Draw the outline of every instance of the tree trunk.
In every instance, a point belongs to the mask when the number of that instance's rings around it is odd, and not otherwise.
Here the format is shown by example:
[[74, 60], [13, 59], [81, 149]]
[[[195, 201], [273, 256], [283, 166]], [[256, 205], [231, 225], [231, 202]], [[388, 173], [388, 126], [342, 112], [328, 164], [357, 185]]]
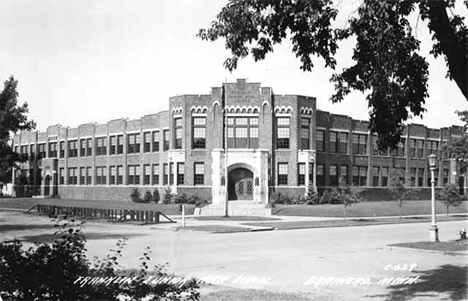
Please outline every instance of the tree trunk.
[[448, 63], [448, 67], [450, 74], [467, 100], [468, 100], [468, 75], [467, 77], [468, 69], [468, 61], [467, 46], [460, 42], [451, 26], [447, 11], [446, 5], [444, 0], [431, 0], [427, 1], [429, 9], [428, 13], [430, 21], [428, 25], [430, 30], [434, 32], [436, 38], [440, 43], [440, 47], [446, 58]]
[[449, 215], [449, 205], [446, 206], [447, 212], [447, 218]]
[[343, 218], [345, 221], [346, 217], [346, 205], [344, 205], [343, 210]]

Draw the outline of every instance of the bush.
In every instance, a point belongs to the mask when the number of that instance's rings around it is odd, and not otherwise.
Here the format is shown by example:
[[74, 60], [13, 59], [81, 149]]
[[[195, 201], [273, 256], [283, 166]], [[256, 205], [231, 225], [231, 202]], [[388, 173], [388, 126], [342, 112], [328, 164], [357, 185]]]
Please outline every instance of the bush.
[[290, 204], [294, 203], [294, 199], [291, 197], [284, 195], [279, 192], [274, 192], [273, 194], [272, 192], [271, 198], [275, 204]]
[[319, 195], [316, 188], [311, 181], [308, 186], [308, 189], [306, 199], [306, 204], [311, 205], [318, 204], [319, 202]]
[[320, 204], [329, 204], [331, 201], [331, 196], [329, 190], [325, 190], [322, 195], [320, 199]]
[[172, 203], [173, 199], [173, 196], [171, 188], [168, 185], [165, 190], [165, 193], [163, 198], [163, 202], [164, 204], [168, 204]]
[[137, 188], [134, 188], [132, 191], [132, 193], [130, 195], [131, 200], [136, 203], [141, 203], [144, 201], [141, 198], [141, 194]]
[[205, 206], [209, 204], [211, 204], [211, 200], [202, 198], [200, 197], [198, 197], [195, 202], [195, 206], [198, 208], [204, 207]]
[[[122, 275], [116, 270], [119, 266], [118, 259], [125, 244], [125, 239], [118, 241], [116, 249], [103, 260], [92, 263], [86, 257], [85, 239], [80, 230], [83, 223], [78, 224], [64, 216], [60, 218], [55, 217], [56, 225], [59, 229], [56, 233], [60, 237], [51, 244], [43, 243], [25, 250], [22, 242], [15, 240], [0, 243], [0, 289], [1, 297], [5, 300], [120, 300], [124, 299], [139, 300], [145, 299], [152, 300], [199, 300], [199, 294], [196, 290], [198, 286], [194, 280], [188, 281], [185, 285], [175, 284], [147, 284], [143, 282], [149, 272], [148, 264], [150, 251], [148, 247], [140, 260], [140, 269], [128, 275]], [[131, 281], [119, 283], [100, 283], [86, 284], [88, 277], [120, 277], [137, 277]], [[154, 272], [159, 276], [166, 276], [161, 267], [156, 266]]]
[[178, 195], [174, 195], [173, 198], [173, 202], [177, 204], [186, 204], [188, 203], [188, 199], [187, 195], [183, 193], [183, 194]]
[[160, 195], [158, 189], [154, 189], [153, 193], [153, 197], [152, 200], [154, 203], [158, 203], [160, 200]]
[[152, 201], [153, 197], [150, 191], [146, 191], [146, 192], [143, 198], [143, 203], [150, 203]]

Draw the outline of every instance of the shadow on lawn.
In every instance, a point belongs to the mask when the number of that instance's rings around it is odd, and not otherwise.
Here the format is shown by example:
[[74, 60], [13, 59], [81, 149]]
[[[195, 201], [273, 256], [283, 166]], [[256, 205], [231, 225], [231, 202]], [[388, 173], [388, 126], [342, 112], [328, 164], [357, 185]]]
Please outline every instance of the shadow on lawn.
[[443, 294], [448, 296], [443, 300], [465, 300], [467, 296], [467, 278], [468, 268], [465, 266], [463, 267], [447, 264], [437, 269], [418, 272], [420, 277], [417, 283], [408, 285], [394, 285], [387, 287], [390, 293], [368, 296], [371, 297], [386, 297], [385, 300], [400, 301], [411, 300], [415, 298], [427, 297], [431, 297]]
[[52, 224], [24, 224], [26, 225], [18, 224], [2, 224], [4, 225], [0, 225], [0, 232], [11, 231], [33, 230], [36, 229], [54, 229], [54, 225]]
[[[114, 234], [98, 233], [86, 232], [84, 236], [87, 241], [92, 240], [116, 239], [121, 239], [124, 237], [131, 238], [129, 237], [144, 236], [141, 234], [127, 234], [129, 233], [121, 234]], [[51, 243], [60, 238], [60, 236], [52, 234], [42, 234], [38, 235], [34, 235], [21, 237], [20, 240], [24, 242], [37, 243]]]

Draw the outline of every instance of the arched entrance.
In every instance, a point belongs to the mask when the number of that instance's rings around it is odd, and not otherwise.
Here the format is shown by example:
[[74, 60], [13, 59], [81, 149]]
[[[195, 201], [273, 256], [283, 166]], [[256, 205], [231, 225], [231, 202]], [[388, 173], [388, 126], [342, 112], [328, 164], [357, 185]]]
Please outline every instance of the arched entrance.
[[253, 180], [253, 172], [246, 168], [235, 168], [228, 173], [228, 200], [253, 200], [253, 193], [254, 189]]

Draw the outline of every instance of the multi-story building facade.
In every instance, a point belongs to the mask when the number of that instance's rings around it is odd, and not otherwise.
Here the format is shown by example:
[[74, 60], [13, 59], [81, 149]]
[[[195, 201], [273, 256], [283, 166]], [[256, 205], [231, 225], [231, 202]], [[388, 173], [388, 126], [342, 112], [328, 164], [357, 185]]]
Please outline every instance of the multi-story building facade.
[[[266, 204], [272, 191], [295, 196], [305, 195], [309, 182], [321, 189], [330, 186], [336, 186], [341, 178], [368, 191], [376, 191], [389, 185], [391, 174], [398, 169], [408, 186], [423, 188], [430, 186], [427, 157], [462, 130], [455, 126], [439, 129], [429, 129], [422, 125], [411, 124], [406, 127], [403, 139], [397, 150], [381, 152], [375, 149], [375, 138], [368, 132], [368, 122], [355, 120], [347, 116], [331, 114], [316, 109], [316, 98], [297, 95], [275, 95], [270, 87], [263, 87], [258, 83], [247, 83], [244, 79], [213, 88], [209, 95], [183, 95], [169, 98], [169, 110], [134, 120], [120, 119], [110, 121], [106, 124], [84, 124], [75, 129], [57, 125], [48, 127], [47, 132], [21, 132], [12, 139], [15, 151], [29, 154], [30, 160], [13, 173], [13, 182], [18, 193], [26, 186], [32, 194], [47, 196], [58, 195], [63, 198], [83, 199], [128, 200], [132, 189], [137, 188], [142, 191], [159, 189], [161, 194], [168, 185], [177, 194], [197, 194], [220, 204], [226, 200], [249, 200], [258, 204]], [[441, 186], [448, 182], [457, 183], [464, 192], [467, 178], [458, 174], [455, 163], [440, 157], [436, 174], [437, 185]]]

